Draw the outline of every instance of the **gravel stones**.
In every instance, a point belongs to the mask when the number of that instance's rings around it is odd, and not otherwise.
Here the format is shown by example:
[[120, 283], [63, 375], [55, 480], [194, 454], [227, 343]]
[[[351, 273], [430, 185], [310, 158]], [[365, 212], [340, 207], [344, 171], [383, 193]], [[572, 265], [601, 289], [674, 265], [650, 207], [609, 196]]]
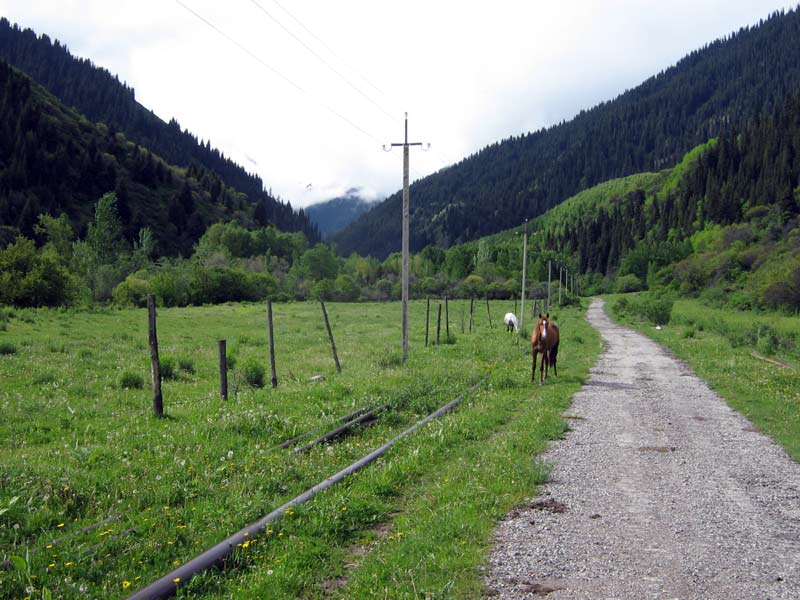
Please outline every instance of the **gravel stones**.
[[589, 310], [589, 321], [601, 331], [606, 347], [584, 388], [575, 397], [569, 416], [570, 431], [550, 448], [543, 459], [554, 465], [550, 480], [539, 497], [513, 511], [499, 524], [486, 579], [485, 597], [505, 599], [572, 598], [800, 599], [800, 467], [778, 446], [727, 405], [683, 364], [645, 336], [614, 324], [604, 315], [602, 301], [595, 300]]

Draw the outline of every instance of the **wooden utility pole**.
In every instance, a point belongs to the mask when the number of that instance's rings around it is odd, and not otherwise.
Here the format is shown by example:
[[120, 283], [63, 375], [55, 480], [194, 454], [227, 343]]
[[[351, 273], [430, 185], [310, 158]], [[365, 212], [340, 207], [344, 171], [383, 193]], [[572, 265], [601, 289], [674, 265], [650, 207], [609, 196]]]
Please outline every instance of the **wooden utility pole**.
[[521, 300], [520, 311], [519, 328], [517, 331], [517, 337], [519, 337], [519, 332], [522, 330], [524, 322], [524, 307], [526, 292], [526, 280], [527, 258], [527, 226], [528, 220], [526, 219], [525, 221], [523, 237], [523, 254], [522, 277], [522, 283]]
[[148, 308], [148, 317], [149, 339], [151, 362], [153, 405], [154, 414], [159, 417], [163, 416], [163, 400], [161, 386], [161, 376], [156, 324], [156, 307], [155, 296], [149, 293], [147, 298]]
[[409, 246], [409, 146], [423, 146], [422, 142], [408, 143], [408, 122], [407, 113], [405, 113], [405, 132], [404, 143], [393, 143], [388, 146], [384, 146], [384, 151], [390, 151], [392, 147], [403, 147], [403, 185], [402, 208], [402, 323], [402, 360], [407, 362], [408, 356], [408, 268]]

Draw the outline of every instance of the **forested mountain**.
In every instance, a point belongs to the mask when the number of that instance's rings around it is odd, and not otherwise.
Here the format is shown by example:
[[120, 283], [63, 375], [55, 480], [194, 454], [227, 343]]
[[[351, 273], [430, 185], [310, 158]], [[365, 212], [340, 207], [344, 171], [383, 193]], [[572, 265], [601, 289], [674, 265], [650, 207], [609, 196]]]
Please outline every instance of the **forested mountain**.
[[183, 167], [193, 166], [213, 174], [227, 186], [245, 194], [253, 205], [266, 212], [269, 222], [281, 229], [289, 231], [303, 231], [311, 240], [319, 239], [319, 234], [309, 222], [302, 210], [295, 212], [289, 204], [276, 199], [264, 190], [264, 184], [258, 176], [250, 174], [212, 147], [209, 142], [202, 144], [191, 132], [182, 131], [176, 119], [166, 123], [136, 101], [133, 89], [123, 84], [106, 70], [96, 66], [89, 60], [76, 58], [57, 40], [52, 42], [47, 35], [38, 36], [30, 29], [23, 29], [4, 18], [0, 18], [0, 57], [27, 74], [43, 86], [63, 103], [74, 108], [93, 122], [102, 122], [108, 126], [112, 134], [118, 131], [124, 132], [126, 138], [158, 155], [168, 163]]
[[260, 196], [254, 204], [243, 194], [229, 187], [212, 171], [193, 164], [187, 169], [178, 169], [104, 124], [94, 124], [60, 102], [26, 75], [0, 60], [0, 234], [0, 246], [13, 240], [17, 231], [32, 238], [40, 214], [66, 213], [77, 233], [82, 235], [100, 197], [108, 191], [116, 191], [117, 206], [127, 240], [135, 240], [140, 229], [150, 227], [157, 243], [157, 251], [163, 255], [188, 254], [209, 225], [223, 219], [234, 219], [254, 227], [285, 222], [284, 206]]
[[326, 239], [341, 230], [371, 208], [374, 203], [365, 200], [358, 195], [358, 189], [350, 189], [346, 195], [322, 202], [306, 207], [305, 211], [308, 217], [319, 229], [322, 235]]
[[[800, 12], [776, 13], [756, 26], [745, 28], [690, 54], [675, 65], [615, 99], [583, 112], [569, 122], [493, 144], [455, 165], [419, 181], [411, 187], [411, 247], [415, 252], [430, 244], [444, 247], [506, 229], [545, 212], [579, 191], [608, 179], [673, 166], [686, 151], [718, 134], [724, 126], [744, 127], [762, 115], [770, 115], [800, 88]], [[400, 248], [401, 193], [396, 193], [334, 237], [341, 254], [356, 252], [382, 257]]]
[[744, 305], [800, 306], [800, 96], [794, 96], [775, 115], [762, 117], [741, 131], [727, 127], [718, 138], [692, 152], [673, 170], [609, 183], [572, 198], [536, 221], [544, 247], [571, 259], [577, 271], [634, 276], [643, 284], [657, 284], [673, 281], [685, 292], [698, 292], [710, 285], [728, 294], [740, 294]]

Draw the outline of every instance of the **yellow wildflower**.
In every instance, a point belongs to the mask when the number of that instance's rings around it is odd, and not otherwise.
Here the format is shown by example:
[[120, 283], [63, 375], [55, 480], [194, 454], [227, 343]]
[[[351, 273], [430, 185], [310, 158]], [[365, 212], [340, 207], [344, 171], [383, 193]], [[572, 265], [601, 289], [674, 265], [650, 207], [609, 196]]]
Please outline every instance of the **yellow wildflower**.
[[122, 582], [122, 585], [123, 589], [127, 589], [131, 586], [131, 582], [126, 580]]

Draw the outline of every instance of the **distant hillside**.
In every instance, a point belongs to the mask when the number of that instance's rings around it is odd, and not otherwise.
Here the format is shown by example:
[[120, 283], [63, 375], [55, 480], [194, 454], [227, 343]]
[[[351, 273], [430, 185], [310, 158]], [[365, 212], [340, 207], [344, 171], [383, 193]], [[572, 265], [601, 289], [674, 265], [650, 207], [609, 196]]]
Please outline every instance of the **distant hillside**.
[[[566, 123], [496, 143], [453, 166], [411, 185], [411, 250], [418, 251], [429, 244], [445, 247], [513, 227], [527, 218], [533, 218], [585, 188], [610, 179], [646, 171], [657, 171], [676, 164], [685, 152], [719, 134], [724, 126], [744, 127], [761, 115], [769, 115], [785, 103], [787, 96], [800, 90], [800, 12], [777, 13], [754, 27], [745, 28], [688, 55], [677, 64], [612, 101], [601, 104]], [[382, 258], [400, 248], [401, 193], [397, 192], [334, 237], [343, 255], [353, 251]]]
[[0, 60], [0, 231], [0, 247], [13, 239], [15, 229], [32, 238], [39, 213], [66, 214], [81, 237], [99, 199], [105, 192], [116, 191], [117, 205], [127, 240], [134, 240], [141, 228], [151, 227], [161, 255], [190, 254], [193, 246], [209, 225], [221, 220], [235, 219], [247, 224], [264, 225], [272, 222], [270, 212], [277, 205], [262, 198], [253, 204], [246, 196], [227, 186], [211, 171], [198, 166], [180, 169], [170, 165], [161, 158], [104, 125], [92, 123], [72, 109], [68, 108], [24, 74]]
[[310, 221], [317, 226], [322, 235], [323, 239], [328, 239], [334, 234], [341, 230], [375, 205], [375, 202], [366, 201], [358, 195], [358, 189], [350, 189], [345, 196], [339, 197], [306, 207], [305, 211]]
[[302, 210], [295, 212], [290, 205], [275, 198], [265, 191], [263, 182], [258, 176], [250, 174], [212, 147], [209, 142], [201, 144], [196, 137], [187, 131], [182, 131], [176, 119], [166, 123], [149, 110], [136, 101], [134, 90], [123, 84], [107, 70], [97, 67], [89, 60], [76, 58], [56, 39], [53, 43], [47, 35], [38, 36], [32, 30], [13, 25], [5, 18], [0, 18], [0, 57], [27, 74], [42, 85], [63, 103], [74, 108], [93, 122], [104, 122], [112, 132], [121, 131], [130, 140], [162, 157], [166, 162], [183, 167], [196, 166], [212, 172], [227, 185], [245, 194], [253, 204], [264, 206], [270, 223], [286, 231], [303, 231], [312, 240], [319, 239], [319, 234], [309, 222]]

